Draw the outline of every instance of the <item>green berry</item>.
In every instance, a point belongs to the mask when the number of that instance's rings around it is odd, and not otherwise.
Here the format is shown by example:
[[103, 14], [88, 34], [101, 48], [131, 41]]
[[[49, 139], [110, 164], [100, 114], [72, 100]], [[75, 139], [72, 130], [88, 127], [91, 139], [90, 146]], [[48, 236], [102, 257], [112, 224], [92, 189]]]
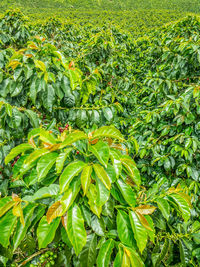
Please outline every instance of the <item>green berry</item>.
[[53, 261], [50, 261], [50, 264], [53, 265], [55, 264], [55, 261], [51, 260]]

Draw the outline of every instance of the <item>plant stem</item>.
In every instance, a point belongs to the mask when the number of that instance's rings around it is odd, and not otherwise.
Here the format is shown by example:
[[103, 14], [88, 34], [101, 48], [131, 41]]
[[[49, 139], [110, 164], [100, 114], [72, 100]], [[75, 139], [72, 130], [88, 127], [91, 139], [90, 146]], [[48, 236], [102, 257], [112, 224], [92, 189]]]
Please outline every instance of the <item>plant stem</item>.
[[30, 261], [35, 257], [41, 254], [46, 251], [50, 250], [50, 248], [46, 248], [46, 249], [41, 250], [33, 254], [20, 264], [17, 266], [20, 267], [26, 264]]

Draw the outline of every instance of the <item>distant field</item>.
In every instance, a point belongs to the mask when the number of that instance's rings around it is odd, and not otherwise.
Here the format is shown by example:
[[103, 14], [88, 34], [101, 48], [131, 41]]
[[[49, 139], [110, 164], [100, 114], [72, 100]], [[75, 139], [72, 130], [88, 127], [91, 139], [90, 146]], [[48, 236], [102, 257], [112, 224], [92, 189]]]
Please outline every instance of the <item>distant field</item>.
[[36, 0], [1, 0], [0, 7], [2, 12], [3, 11], [11, 6], [20, 7], [26, 12], [31, 13], [38, 12], [38, 8], [43, 12], [54, 11], [50, 9], [59, 10], [63, 12], [63, 8], [67, 10], [64, 11], [76, 9], [86, 10], [90, 9], [91, 10], [97, 9], [106, 10], [128, 10], [133, 9], [131, 10], [140, 9], [162, 9], [175, 10], [179, 10], [183, 12], [191, 12], [200, 13], [200, 0], [190, 0], [192, 1], [184, 0], [125, 0], [67, 0], [42, 0], [44, 1]]
[[[92, 0], [84, 0], [66, 1], [62, 2], [62, 0], [58, 1], [46, 0], [42, 1], [36, 0], [25, 0], [27, 1], [19, 0], [4, 0], [0, 2], [0, 13], [4, 13], [8, 8], [13, 7], [20, 8], [23, 13], [29, 16], [31, 22], [41, 21], [41, 22], [50, 17], [56, 17], [62, 19], [63, 22], [69, 21], [77, 24], [82, 23], [80, 24], [91, 23], [97, 25], [101, 25], [107, 23], [111, 23], [117, 25], [121, 28], [129, 31], [137, 35], [140, 35], [140, 33], [147, 32], [153, 28], [161, 26], [166, 23], [174, 21], [186, 16], [190, 12], [192, 11], [193, 4], [188, 5], [188, 1], [178, 0], [180, 1], [163, 1], [161, 6], [160, 1], [156, 0], [152, 1], [148, 0], [144, 1], [138, 0], [135, 1], [131, 0], [123, 1], [113, 0], [102, 1]], [[194, 1], [195, 4], [198, 1]]]

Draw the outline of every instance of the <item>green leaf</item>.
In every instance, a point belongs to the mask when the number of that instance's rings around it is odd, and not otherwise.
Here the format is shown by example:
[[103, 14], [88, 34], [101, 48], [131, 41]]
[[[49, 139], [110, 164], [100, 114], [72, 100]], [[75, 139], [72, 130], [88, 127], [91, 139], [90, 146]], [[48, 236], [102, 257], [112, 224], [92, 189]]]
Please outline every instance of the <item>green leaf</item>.
[[121, 248], [119, 246], [119, 250], [115, 258], [113, 265], [113, 267], [117, 267], [122, 266], [123, 254], [123, 252]]
[[20, 127], [20, 126], [22, 119], [22, 115], [23, 117], [22, 113], [18, 110], [19, 109], [13, 108], [12, 113], [12, 119], [13, 125], [15, 129], [19, 127]]
[[51, 144], [53, 145], [57, 143], [57, 141], [54, 137], [50, 132], [45, 130], [41, 128], [40, 129], [40, 140], [41, 140], [46, 143]]
[[112, 110], [108, 107], [104, 107], [106, 108], [103, 108], [103, 112], [104, 116], [108, 122], [111, 122], [113, 118], [113, 114]]
[[33, 214], [33, 212], [36, 206], [34, 205], [36, 204], [29, 204], [24, 208], [23, 212], [25, 225], [24, 228], [20, 221], [18, 221], [14, 235], [13, 240], [14, 247], [13, 248], [14, 252], [17, 249], [21, 242], [24, 238], [31, 223], [31, 218]]
[[129, 217], [127, 213], [121, 210], [118, 210], [117, 217], [117, 230], [120, 241], [125, 245], [126, 245], [130, 247], [136, 247], [136, 245], [134, 241], [134, 237]]
[[97, 124], [97, 126], [100, 122], [100, 116], [98, 111], [96, 110], [92, 110], [91, 118], [92, 124]]
[[39, 126], [39, 119], [37, 113], [36, 113], [31, 110], [25, 110], [25, 112], [27, 116], [30, 120], [32, 125], [34, 128], [38, 128]]
[[13, 215], [13, 213], [10, 209], [10, 211], [6, 213], [3, 217], [0, 218], [0, 231], [1, 235], [0, 236], [0, 243], [2, 246], [7, 248], [9, 246], [9, 242], [10, 236], [11, 236], [15, 226], [16, 225], [17, 217]]
[[80, 140], [88, 139], [87, 135], [84, 132], [80, 131], [75, 131], [71, 133], [70, 133], [63, 142], [62, 144], [61, 142], [60, 148], [63, 148], [70, 145], [79, 140]]
[[90, 151], [94, 154], [101, 164], [105, 166], [106, 168], [108, 163], [109, 157], [109, 155], [110, 153], [108, 144], [102, 141], [98, 141], [97, 144], [93, 145], [90, 145], [89, 147], [89, 151]]
[[105, 170], [102, 166], [98, 164], [94, 164], [93, 167], [95, 172], [97, 176], [103, 183], [107, 189], [110, 189], [111, 187], [111, 182], [108, 175], [107, 174]]
[[35, 66], [35, 67], [40, 69], [42, 72], [46, 72], [46, 67], [44, 63], [45, 62], [43, 62], [39, 60], [34, 60]]
[[114, 183], [115, 183], [117, 178], [116, 173], [116, 171], [114, 167], [110, 164], [109, 163], [106, 169], [105, 167], [105, 170], [107, 174], [110, 179], [111, 182]]
[[56, 197], [58, 195], [59, 191], [59, 185], [55, 184], [51, 184], [51, 185], [47, 187], [43, 187], [38, 190], [32, 197], [33, 200], [35, 200], [52, 197]]
[[50, 224], [48, 224], [46, 216], [43, 216], [39, 223], [37, 230], [37, 236], [39, 245], [39, 249], [46, 248], [48, 244], [52, 242], [54, 238], [55, 234], [60, 222], [60, 217], [57, 218], [53, 220], [54, 221]]
[[50, 153], [50, 151], [44, 148], [36, 150], [28, 156], [24, 162], [23, 167], [22, 166], [23, 170], [25, 170], [33, 163], [39, 158], [45, 155], [46, 154]]
[[5, 197], [1, 199], [0, 200], [0, 218], [10, 209], [15, 205], [15, 203], [12, 199], [11, 197]]
[[32, 130], [28, 133], [28, 139], [30, 143], [30, 139], [32, 139], [40, 135], [41, 129], [42, 128], [36, 128]]
[[58, 158], [58, 153], [54, 152], [50, 153], [49, 153], [41, 157], [37, 164], [37, 173], [38, 181], [40, 181], [45, 178], [48, 173], [54, 164], [55, 163], [57, 156]]
[[178, 206], [182, 216], [185, 221], [188, 221], [190, 217], [191, 213], [190, 212], [190, 207], [188, 203], [181, 195], [173, 193], [174, 194], [170, 194], [170, 196], [175, 202]]
[[59, 154], [59, 155], [56, 160], [56, 166], [57, 174], [61, 173], [66, 159], [68, 155], [69, 155], [72, 150], [72, 148], [67, 148], [65, 151], [65, 152]]
[[95, 131], [92, 136], [93, 140], [95, 138], [106, 137], [113, 138], [118, 140], [122, 142], [124, 141], [124, 139], [122, 135], [119, 130], [114, 127], [110, 126], [104, 126], [100, 128]]
[[150, 239], [154, 244], [155, 240], [155, 230], [154, 223], [152, 219], [149, 215], [144, 215], [144, 216], [148, 223], [151, 230], [147, 229], [146, 229], [148, 233], [148, 235]]
[[91, 211], [99, 217], [100, 217], [100, 215], [102, 211], [102, 206], [98, 206], [97, 203], [97, 190], [95, 185], [94, 184], [90, 184], [89, 189], [87, 193], [88, 203], [90, 207]]
[[164, 242], [164, 246], [163, 244], [162, 249], [160, 253], [159, 254], [159, 255], [154, 264], [154, 266], [158, 267], [160, 266], [162, 261], [165, 257], [167, 255], [169, 248], [169, 243], [170, 245], [169, 241], [170, 240], [166, 238]]
[[81, 181], [82, 187], [84, 194], [85, 195], [86, 195], [91, 181], [91, 178], [92, 166], [90, 165], [86, 166], [83, 169], [81, 176]]
[[63, 214], [69, 209], [74, 202], [80, 190], [81, 186], [81, 182], [79, 178], [77, 180], [73, 181], [72, 182], [67, 190], [64, 194], [60, 201], [62, 205], [63, 209]]
[[164, 218], [168, 221], [170, 214], [170, 206], [167, 200], [163, 199], [164, 198], [160, 198], [156, 200], [157, 204], [158, 204], [158, 208], [159, 208]]
[[102, 218], [99, 219], [96, 215], [93, 215], [92, 218], [91, 223], [91, 227], [95, 233], [99, 236], [103, 236], [104, 238], [105, 234], [105, 226], [104, 222]]
[[122, 165], [119, 154], [113, 149], [110, 150], [110, 155], [112, 162], [113, 166], [115, 169], [117, 177], [118, 178], [121, 173], [122, 169]]
[[52, 109], [55, 97], [55, 91], [52, 85], [51, 84], [47, 84], [46, 96], [44, 102], [45, 100], [44, 105], [49, 111], [52, 111]]
[[101, 181], [100, 179], [96, 178], [96, 183], [97, 193], [97, 197], [96, 202], [97, 206], [102, 206], [108, 201], [110, 194], [110, 192], [104, 185]]
[[86, 165], [83, 161], [77, 161], [69, 164], [64, 170], [60, 177], [60, 190], [62, 194], [68, 187], [73, 178], [79, 174], [83, 169]]
[[18, 155], [21, 153], [22, 153], [30, 149], [34, 149], [33, 148], [30, 144], [22, 144], [12, 149], [10, 153], [6, 156], [5, 160], [5, 164], [7, 164]]
[[147, 231], [142, 224], [141, 224], [139, 219], [137, 215], [134, 211], [129, 211], [129, 216], [131, 224], [135, 239], [137, 243], [137, 245], [141, 253], [142, 253], [145, 248], [147, 244], [147, 240], [148, 234], [147, 236]]
[[179, 242], [179, 247], [181, 262], [183, 267], [184, 267], [188, 266], [191, 258], [191, 254], [189, 249], [188, 249], [186, 245], [182, 239], [180, 239]]
[[129, 248], [125, 248], [125, 251], [129, 258], [130, 259], [131, 267], [144, 267], [145, 265], [140, 257], [137, 252], [133, 249]]
[[74, 249], [77, 257], [85, 245], [87, 240], [87, 235], [86, 231], [84, 227], [84, 221], [80, 208], [76, 205], [75, 205], [69, 209], [67, 213], [66, 226], [66, 230], [70, 241], [73, 246]]
[[138, 186], [140, 186], [141, 182], [140, 174], [136, 166], [135, 165], [134, 161], [132, 161], [132, 160], [125, 157], [122, 157], [121, 160], [122, 163], [125, 168], [125, 169], [127, 173], [132, 179], [134, 183]]
[[79, 256], [79, 260], [80, 260], [81, 267], [93, 267], [96, 261], [96, 257], [97, 249], [96, 251], [97, 243], [97, 236], [95, 234], [91, 234], [87, 236], [87, 242], [85, 246], [81, 252]]
[[126, 184], [122, 179], [118, 179], [116, 183], [118, 188], [119, 188], [119, 189], [125, 200], [130, 206], [135, 207], [136, 202], [136, 198], [135, 194], [130, 185]]
[[97, 266], [100, 267], [109, 267], [110, 263], [110, 260], [111, 256], [114, 246], [114, 241], [111, 239], [110, 239], [103, 243], [103, 244], [100, 249], [97, 259]]

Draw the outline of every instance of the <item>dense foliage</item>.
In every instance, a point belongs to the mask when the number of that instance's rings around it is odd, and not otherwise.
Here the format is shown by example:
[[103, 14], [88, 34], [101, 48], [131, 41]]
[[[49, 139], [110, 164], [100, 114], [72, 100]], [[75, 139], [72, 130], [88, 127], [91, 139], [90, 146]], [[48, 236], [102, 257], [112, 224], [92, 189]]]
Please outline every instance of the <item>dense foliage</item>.
[[199, 43], [200, 21], [196, 16], [189, 16], [173, 24], [168, 25], [139, 38], [115, 25], [107, 24], [101, 26], [84, 23], [80, 28], [72, 23], [63, 23], [57, 19], [51, 19], [46, 22], [33, 25], [27, 21], [18, 10], [7, 11], [0, 23], [0, 121], [1, 155], [0, 200], [0, 260], [4, 266], [32, 266], [31, 264], [47, 266], [126, 266], [197, 266], [200, 259], [200, 240], [199, 165], [200, 103], [199, 78], [200, 48]]

